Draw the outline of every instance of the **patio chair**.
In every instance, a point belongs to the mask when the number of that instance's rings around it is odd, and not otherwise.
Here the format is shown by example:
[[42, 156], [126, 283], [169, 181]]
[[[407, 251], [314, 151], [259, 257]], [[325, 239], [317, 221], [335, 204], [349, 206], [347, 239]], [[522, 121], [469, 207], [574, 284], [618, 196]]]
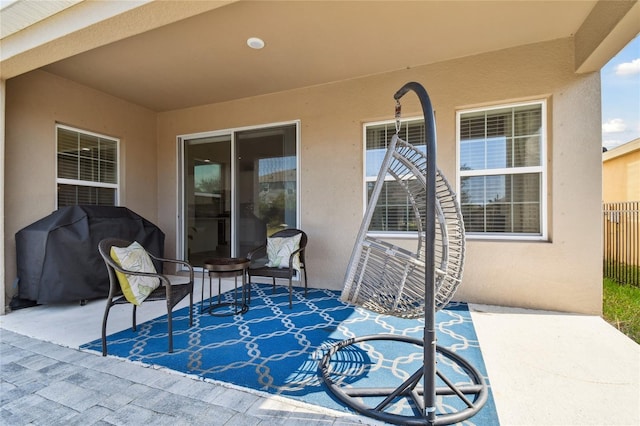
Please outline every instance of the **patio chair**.
[[188, 263], [180, 260], [161, 258], [154, 255], [143, 249], [151, 261], [182, 265], [189, 270], [189, 276], [171, 276], [155, 272], [155, 268], [151, 267], [152, 272], [146, 272], [138, 268], [125, 269], [119, 261], [114, 260], [112, 253], [112, 248], [130, 248], [133, 242], [120, 239], [108, 238], [100, 241], [98, 247], [100, 254], [105, 262], [108, 272], [110, 284], [110, 288], [102, 324], [102, 352], [103, 356], [107, 355], [106, 329], [109, 312], [112, 306], [120, 304], [132, 304], [132, 330], [136, 331], [137, 326], [136, 317], [137, 306], [143, 302], [139, 300], [131, 299], [131, 289], [125, 289], [124, 293], [121, 281], [125, 276], [129, 279], [136, 277], [153, 280], [158, 287], [149, 292], [143, 301], [152, 301], [165, 300], [167, 308], [168, 330], [168, 352], [173, 353], [173, 335], [172, 312], [174, 307], [189, 294], [189, 327], [193, 326], [193, 298], [194, 276], [193, 267]]
[[291, 228], [279, 231], [270, 236], [264, 244], [252, 250], [247, 254], [247, 258], [252, 262], [248, 270], [249, 282], [250, 285], [253, 276], [272, 277], [273, 289], [275, 293], [276, 278], [288, 279], [289, 287], [289, 307], [292, 308], [292, 279], [296, 273], [304, 274], [305, 298], [307, 295], [307, 270], [305, 258], [305, 251], [308, 239], [305, 232], [298, 229]]

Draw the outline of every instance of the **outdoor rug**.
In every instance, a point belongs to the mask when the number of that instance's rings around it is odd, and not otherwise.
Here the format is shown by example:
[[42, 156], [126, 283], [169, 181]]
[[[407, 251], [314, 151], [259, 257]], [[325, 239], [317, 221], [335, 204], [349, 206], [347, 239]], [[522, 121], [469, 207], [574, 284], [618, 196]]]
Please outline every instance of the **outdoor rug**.
[[[353, 411], [333, 395], [324, 384], [318, 363], [330, 346], [346, 339], [370, 335], [390, 334], [423, 339], [424, 320], [408, 320], [380, 314], [340, 302], [340, 292], [310, 288], [306, 299], [302, 288], [294, 288], [293, 308], [289, 309], [288, 288], [278, 286], [274, 295], [271, 285], [252, 284], [250, 309], [245, 314], [222, 317], [209, 315], [205, 301], [204, 312], [200, 312], [200, 303], [195, 304], [194, 326], [188, 329], [188, 307], [174, 312], [174, 354], [167, 353], [167, 324], [165, 316], [140, 324], [136, 333], [128, 329], [107, 337], [109, 354], [150, 365], [160, 366], [205, 379], [225, 382], [302, 401], [336, 410]], [[341, 377], [341, 385], [352, 386], [361, 379], [379, 386], [396, 386], [421, 367], [424, 348], [410, 343], [383, 340], [364, 342], [344, 348], [332, 357], [330, 365]], [[489, 383], [472, 320], [466, 304], [452, 303], [436, 314], [438, 345], [457, 353], [477, 369]], [[465, 421], [465, 425], [498, 425], [498, 420], [492, 395], [490, 391], [488, 401], [479, 413]], [[465, 383], [460, 368], [440, 356], [436, 367], [455, 383]], [[402, 415], [412, 415], [410, 403], [398, 400], [391, 412]], [[100, 339], [84, 344], [81, 348], [101, 352]], [[437, 413], [451, 412], [447, 401], [438, 400]], [[222, 295], [224, 301], [230, 302], [234, 294], [230, 291]]]

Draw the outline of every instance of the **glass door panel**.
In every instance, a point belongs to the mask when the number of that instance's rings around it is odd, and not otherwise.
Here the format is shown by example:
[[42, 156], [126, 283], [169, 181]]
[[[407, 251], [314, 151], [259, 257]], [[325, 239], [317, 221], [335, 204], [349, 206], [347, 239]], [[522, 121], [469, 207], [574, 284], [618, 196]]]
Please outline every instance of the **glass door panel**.
[[268, 236], [281, 229], [297, 227], [297, 175], [296, 124], [278, 127], [238, 132], [236, 136], [236, 212], [237, 224], [234, 236], [237, 256], [245, 256], [251, 249], [263, 244]]
[[185, 140], [183, 162], [184, 177], [185, 217], [183, 234], [186, 238], [183, 246], [185, 247], [184, 258], [194, 266], [202, 266], [205, 260], [210, 258], [231, 256], [231, 135], [224, 135]]

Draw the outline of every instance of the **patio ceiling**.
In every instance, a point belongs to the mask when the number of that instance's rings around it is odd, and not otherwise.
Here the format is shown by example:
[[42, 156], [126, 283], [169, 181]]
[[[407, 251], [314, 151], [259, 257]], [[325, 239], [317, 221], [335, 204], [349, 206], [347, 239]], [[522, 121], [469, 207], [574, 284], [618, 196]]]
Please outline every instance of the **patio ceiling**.
[[[586, 26], [594, 26], [592, 10], [606, 3], [618, 3], [625, 8], [622, 17], [632, 8], [639, 9], [635, 1], [606, 2], [586, 1], [476, 1], [351, 2], [333, 1], [309, 2], [212, 2], [206, 11], [194, 11], [192, 15], [166, 19], [144, 29], [125, 27], [122, 20], [112, 19], [112, 26], [130, 35], [126, 38], [104, 37], [103, 42], [92, 40], [95, 48], [61, 54], [40, 65], [44, 70], [156, 111], [165, 111], [294, 89], [388, 72], [516, 46], [575, 36]], [[252, 50], [246, 44], [248, 37], [261, 37], [267, 45], [261, 50]], [[625, 34], [608, 49], [611, 57], [633, 37]], [[175, 2], [153, 2], [156, 13], [170, 4]], [[9, 78], [31, 69], [24, 68], [2, 78]], [[10, 65], [13, 58], [2, 59]], [[613, 23], [605, 34], [613, 32]], [[590, 54], [596, 47], [587, 46]], [[126, 11], [120, 17], [136, 11]], [[596, 43], [606, 39], [604, 34]]]

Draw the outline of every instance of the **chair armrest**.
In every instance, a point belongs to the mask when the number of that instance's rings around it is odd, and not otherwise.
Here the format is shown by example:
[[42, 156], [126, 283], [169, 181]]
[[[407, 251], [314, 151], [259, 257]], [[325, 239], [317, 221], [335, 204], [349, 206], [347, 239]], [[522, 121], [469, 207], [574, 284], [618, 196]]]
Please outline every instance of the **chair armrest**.
[[266, 245], [262, 245], [248, 252], [247, 256], [246, 256], [248, 260], [257, 259], [264, 257], [268, 254], [266, 251], [267, 247]]
[[305, 247], [301, 247], [291, 253], [289, 260], [289, 266], [290, 272], [293, 268], [293, 261], [294, 257], [300, 253], [305, 250]]
[[110, 262], [110, 266], [117, 271], [124, 274], [129, 275], [139, 276], [154, 277], [160, 279], [163, 284], [169, 286], [171, 285], [170, 280], [165, 276], [163, 274], [146, 272], [134, 271], [127, 270], [121, 267], [114, 262]]
[[[123, 268], [110, 258], [106, 260], [108, 260], [110, 266], [117, 271], [124, 274], [129, 275], [139, 276], [154, 277], [160, 279], [163, 285], [170, 286], [171, 282], [164, 274], [158, 273], [135, 271], [128, 270]], [[187, 267], [189, 274], [190, 282], [194, 282], [194, 274], [193, 267], [188, 262], [175, 259], [160, 258], [151, 254], [147, 252], [152, 260], [155, 260], [168, 263], [172, 263], [181, 264]]]
[[148, 253], [150, 257], [154, 260], [159, 261], [165, 263], [170, 263], [179, 264], [184, 266], [189, 270], [190, 280], [191, 281], [193, 282], [194, 277], [194, 273], [192, 265], [185, 261], [180, 260], [176, 259], [163, 258], [152, 255], [154, 254]]

